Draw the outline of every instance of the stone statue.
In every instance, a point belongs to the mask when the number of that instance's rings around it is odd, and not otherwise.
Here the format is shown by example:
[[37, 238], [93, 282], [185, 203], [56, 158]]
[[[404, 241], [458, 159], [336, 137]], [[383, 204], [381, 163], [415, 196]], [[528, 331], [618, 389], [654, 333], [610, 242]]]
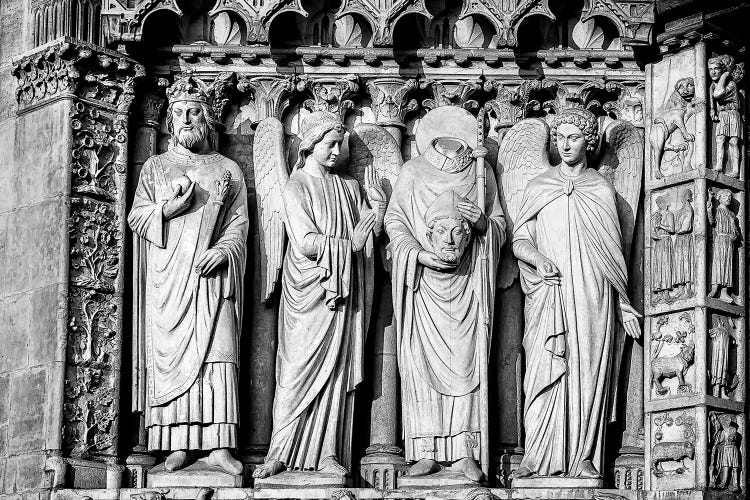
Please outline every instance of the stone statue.
[[712, 82], [710, 86], [710, 107], [712, 120], [717, 123], [715, 131], [715, 138], [716, 156], [713, 168], [719, 171], [724, 171], [725, 163], [725, 156], [728, 157], [729, 168], [725, 172], [727, 176], [738, 177], [741, 159], [740, 154], [740, 143], [743, 138], [743, 122], [740, 90], [737, 85], [744, 75], [743, 65], [736, 64], [734, 58], [728, 54], [708, 59], [708, 71]]
[[[688, 164], [686, 152], [689, 148], [689, 144], [694, 142], [695, 136], [688, 131], [685, 123], [688, 117], [695, 113], [695, 107], [697, 103], [692, 102], [695, 96], [695, 84], [693, 78], [680, 78], [675, 84], [674, 90], [667, 101], [658, 117], [654, 119], [649, 138], [652, 150], [652, 161], [654, 174], [657, 179], [663, 178], [662, 161], [665, 152], [670, 151], [682, 154], [681, 163], [683, 167]], [[683, 141], [670, 146], [668, 141], [676, 131], [680, 131]]]
[[[485, 477], [479, 463], [486, 469], [488, 440], [481, 423], [489, 417], [486, 399], [488, 354], [494, 304], [494, 286], [500, 249], [505, 239], [505, 223], [494, 175], [488, 175], [484, 193], [480, 195], [471, 143], [476, 147], [477, 120], [462, 108], [446, 106], [430, 112], [421, 121], [416, 137], [420, 155], [403, 164], [384, 220], [393, 261], [392, 275], [394, 311], [398, 342], [398, 360], [402, 386], [402, 401], [406, 460], [412, 463], [408, 476], [427, 476], [448, 466], [477, 483]], [[478, 207], [480, 196], [484, 197], [484, 206]]]
[[[371, 166], [364, 174], [363, 184], [334, 168], [341, 153], [346, 131], [340, 119], [329, 112], [317, 111], [305, 116], [300, 126], [299, 156], [291, 174], [287, 170], [283, 125], [275, 118], [268, 118], [259, 124], [254, 141], [254, 162], [258, 207], [259, 231], [263, 240], [263, 296], [267, 299], [273, 291], [282, 268], [275, 392], [273, 408], [273, 429], [266, 461], [253, 472], [256, 478], [263, 479], [288, 469], [294, 471], [317, 471], [342, 477], [348, 474], [351, 462], [352, 419], [355, 387], [363, 380], [364, 347], [372, 294], [373, 237], [381, 230], [386, 204], [386, 196], [376, 171]], [[371, 209], [362, 193], [363, 188], [375, 206]], [[284, 256], [285, 232], [290, 240]]]
[[714, 227], [713, 232], [712, 260], [711, 271], [711, 289], [708, 296], [713, 298], [719, 293], [719, 299], [728, 303], [732, 303], [733, 299], [728, 290], [733, 286], [734, 241], [739, 237], [739, 227], [737, 217], [731, 209], [730, 205], [733, 198], [731, 190], [726, 189], [719, 189], [716, 194], [718, 205], [714, 211], [713, 205], [714, 193], [709, 190], [709, 198], [707, 202], [708, 223]]
[[716, 489], [723, 489], [737, 493], [741, 492], [740, 481], [740, 468], [741, 464], [739, 447], [740, 437], [736, 425], [732, 420], [732, 416], [728, 414], [719, 414], [712, 412], [710, 416], [712, 426], [715, 432], [712, 439], [710, 477], [710, 487]]
[[207, 461], [233, 475], [242, 474], [242, 464], [230, 455], [229, 450], [237, 447], [238, 405], [238, 343], [241, 330], [243, 286], [248, 228], [247, 195], [243, 174], [236, 163], [216, 152], [215, 116], [207, 89], [198, 79], [188, 76], [180, 78], [168, 90], [167, 124], [172, 136], [172, 147], [168, 152], [149, 158], [143, 166], [128, 221], [135, 238], [134, 329], [133, 357], [134, 411], [145, 412], [149, 449], [171, 451], [164, 466], [168, 472], [183, 468], [196, 457], [191, 451], [212, 450]]
[[692, 206], [694, 192], [690, 189], [685, 189], [682, 193], [681, 198], [682, 204], [680, 209], [674, 213], [674, 229], [675, 237], [673, 251], [673, 265], [672, 282], [676, 289], [676, 299], [683, 300], [694, 296], [694, 282], [693, 271], [695, 263], [695, 257], [693, 233], [694, 210]]
[[551, 133], [563, 162], [551, 167], [549, 157], [550, 128], [539, 119], [526, 119], [513, 126], [502, 142], [497, 158], [502, 167], [501, 180], [513, 229], [513, 254], [517, 258], [525, 300], [525, 330], [523, 344], [525, 353], [524, 402], [525, 454], [515, 474], [514, 485], [522, 484], [553, 476], [566, 477], [565, 485], [602, 486], [605, 429], [615, 398], [623, 339], [618, 322], [630, 337], [640, 337], [639, 314], [630, 303], [627, 294], [627, 268], [624, 248], [630, 247], [642, 176], [642, 145], [637, 130], [629, 123], [615, 120], [604, 124], [601, 163], [597, 171], [587, 157], [599, 144], [597, 118], [586, 109], [566, 109], [554, 117]]
[[663, 194], [656, 197], [657, 210], [651, 217], [651, 237], [654, 241], [652, 249], [652, 271], [651, 276], [655, 302], [663, 301], [668, 302], [670, 298], [669, 294], [673, 286], [672, 278], [674, 263], [674, 253], [672, 235], [675, 230], [675, 220], [674, 215], [670, 210], [670, 199], [668, 195]]
[[731, 385], [729, 377], [729, 367], [730, 345], [734, 339], [730, 331], [729, 320], [721, 318], [709, 332], [711, 340], [711, 361], [709, 371], [709, 382], [711, 386], [713, 396], [723, 398], [727, 398]]

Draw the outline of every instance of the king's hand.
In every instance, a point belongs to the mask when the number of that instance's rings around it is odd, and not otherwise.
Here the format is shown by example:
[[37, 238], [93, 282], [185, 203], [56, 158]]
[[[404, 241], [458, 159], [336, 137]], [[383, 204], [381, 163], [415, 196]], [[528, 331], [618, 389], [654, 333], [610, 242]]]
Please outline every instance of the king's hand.
[[171, 198], [163, 205], [162, 212], [165, 219], [169, 220], [179, 215], [187, 209], [190, 205], [195, 186], [195, 182], [191, 182], [189, 186], [185, 189], [180, 185], [177, 186]]

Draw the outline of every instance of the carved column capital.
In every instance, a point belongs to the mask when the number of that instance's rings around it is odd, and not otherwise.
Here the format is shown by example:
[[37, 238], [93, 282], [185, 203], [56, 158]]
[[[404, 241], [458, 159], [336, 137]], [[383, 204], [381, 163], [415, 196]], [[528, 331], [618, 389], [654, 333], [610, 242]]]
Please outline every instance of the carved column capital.
[[461, 106], [467, 109], [473, 109], [477, 108], [479, 104], [473, 97], [480, 93], [485, 89], [482, 80], [478, 79], [455, 81], [440, 81], [428, 79], [420, 82], [420, 88], [429, 90], [433, 94], [433, 98], [425, 99], [422, 104], [425, 108], [432, 109], [447, 105]]
[[254, 125], [266, 118], [271, 117], [281, 119], [284, 111], [288, 105], [291, 97], [294, 93], [298, 91], [298, 82], [296, 76], [290, 76], [282, 78], [276, 77], [263, 77], [242, 78], [237, 84], [237, 88], [239, 92], [250, 96], [255, 103], [254, 116], [249, 117]]
[[305, 101], [304, 106], [311, 111], [327, 111], [339, 115], [343, 121], [348, 110], [355, 106], [351, 99], [359, 90], [360, 86], [358, 77], [355, 75], [347, 75], [342, 78], [310, 78], [306, 76], [302, 76], [299, 81], [298, 86], [299, 90], [304, 90], [312, 94], [312, 98]]
[[122, 54], [68, 38], [64, 38], [54, 45], [33, 53], [15, 62], [13, 72], [18, 81], [16, 97], [20, 110], [54, 99], [75, 96], [99, 103], [122, 112], [128, 112], [134, 99], [135, 81], [145, 74], [143, 66]]
[[420, 88], [417, 79], [385, 78], [378, 78], [367, 82], [366, 87], [372, 101], [372, 109], [378, 124], [386, 127], [391, 126], [405, 128], [404, 120], [406, 115], [418, 108], [417, 100], [409, 97], [413, 90]]

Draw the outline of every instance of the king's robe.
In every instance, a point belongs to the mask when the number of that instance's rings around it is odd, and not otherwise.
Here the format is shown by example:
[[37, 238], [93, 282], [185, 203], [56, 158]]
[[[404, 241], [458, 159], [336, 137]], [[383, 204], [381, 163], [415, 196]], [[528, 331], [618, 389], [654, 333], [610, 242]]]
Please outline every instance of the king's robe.
[[[248, 227], [247, 198], [243, 174], [235, 162], [217, 153], [201, 155], [170, 151], [148, 159], [142, 169], [128, 221], [134, 235], [134, 385], [133, 410], [145, 413], [149, 450], [173, 450], [235, 448], [237, 444], [238, 406], [238, 353], [242, 313], [242, 297]], [[169, 220], [163, 217], [163, 206], [173, 194], [176, 180], [186, 175], [196, 183], [190, 206], [185, 212]], [[195, 270], [195, 263], [206, 248], [216, 248], [226, 256], [227, 262], [203, 277]], [[227, 169], [232, 176], [230, 189], [218, 212], [210, 196]]]
[[434, 142], [423, 155], [409, 161], [402, 166], [385, 217], [385, 227], [390, 239], [389, 251], [392, 255], [392, 285], [394, 301], [394, 318], [397, 334], [397, 356], [402, 385], [403, 413], [406, 460], [413, 461], [427, 458], [446, 463], [469, 457], [482, 462], [481, 449], [488, 447], [481, 429], [480, 386], [487, 383], [482, 366], [487, 360], [492, 324], [496, 273], [500, 250], [505, 238], [505, 222], [493, 174], [487, 176], [485, 214], [487, 218], [487, 231], [483, 234], [474, 233], [456, 268], [444, 272], [427, 268], [417, 261], [421, 250], [432, 252], [425, 215], [437, 198], [447, 190], [476, 204], [477, 190], [475, 163], [468, 145], [454, 157], [449, 157], [435, 149]]
[[[525, 455], [520, 465], [541, 476], [559, 475], [580, 476], [582, 463], [587, 460], [601, 473], [605, 425], [610, 414], [622, 337], [618, 332], [617, 308], [620, 301], [628, 303], [626, 290], [627, 272], [616, 205], [616, 192], [610, 183], [595, 170], [585, 169], [577, 177], [566, 177], [556, 166], [531, 181], [525, 191], [513, 238], [513, 249], [519, 259], [522, 288], [526, 296], [524, 346], [526, 362], [524, 384]], [[529, 245], [553, 262], [560, 271], [561, 285], [546, 285], [534, 267], [523, 260], [524, 254], [528, 258]]]

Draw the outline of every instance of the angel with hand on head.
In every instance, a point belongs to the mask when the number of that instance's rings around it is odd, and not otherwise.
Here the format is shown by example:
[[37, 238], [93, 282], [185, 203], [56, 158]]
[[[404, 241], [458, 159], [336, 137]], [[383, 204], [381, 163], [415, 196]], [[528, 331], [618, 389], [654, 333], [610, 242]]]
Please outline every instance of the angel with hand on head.
[[[254, 477], [262, 479], [285, 471], [315, 471], [342, 476], [347, 475], [351, 463], [352, 413], [355, 387], [363, 380], [364, 347], [372, 293], [373, 239], [381, 230], [387, 199], [379, 177], [372, 167], [361, 173], [363, 182], [338, 171], [336, 166], [346, 139], [346, 130], [338, 117], [328, 112], [317, 111], [305, 116], [300, 125], [299, 157], [290, 175], [287, 169], [283, 126], [279, 120], [270, 117], [259, 124], [254, 141], [254, 166], [258, 208], [259, 229], [262, 239], [263, 300], [267, 300], [273, 292], [281, 270], [281, 290], [272, 437], [265, 462], [254, 471]], [[290, 241], [285, 245], [285, 233]], [[366, 197], [373, 203], [369, 208]]]
[[[603, 472], [604, 434], [617, 387], [618, 358], [624, 341], [617, 324], [631, 337], [640, 337], [639, 315], [627, 297], [627, 249], [631, 242], [641, 183], [643, 144], [633, 125], [619, 120], [610, 122], [605, 129], [599, 168], [591, 168], [588, 155], [599, 147], [598, 119], [586, 109], [567, 109], [556, 115], [551, 128], [539, 119], [525, 119], [514, 126], [505, 137], [497, 157], [502, 169], [501, 180], [513, 233], [512, 250], [520, 268], [521, 287], [525, 295], [525, 329], [523, 342], [526, 364], [524, 383], [525, 455], [514, 477], [559, 476], [600, 480]], [[559, 152], [561, 163], [552, 167], [549, 157], [550, 136]], [[515, 265], [506, 269], [503, 286], [512, 284]]]

